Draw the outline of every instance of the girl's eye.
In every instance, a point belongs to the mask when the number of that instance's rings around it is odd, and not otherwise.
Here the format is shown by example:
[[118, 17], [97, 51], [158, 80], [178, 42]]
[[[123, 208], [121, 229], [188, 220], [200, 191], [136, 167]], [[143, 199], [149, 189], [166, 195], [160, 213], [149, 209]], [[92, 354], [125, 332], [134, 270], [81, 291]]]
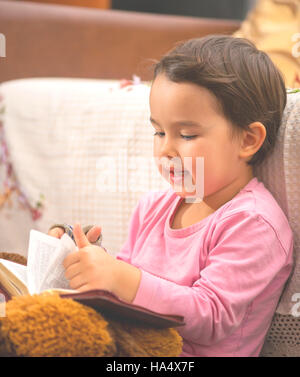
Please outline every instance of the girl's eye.
[[180, 136], [186, 140], [190, 140], [195, 138], [197, 136], [193, 135], [191, 136], [186, 136], [182, 135]]
[[[185, 135], [181, 135], [182, 138], [186, 140], [190, 140], [197, 137], [196, 136], [196, 135], [187, 136]], [[157, 136], [161, 137], [165, 135], [164, 134], [163, 132], [155, 132], [153, 136]]]
[[152, 135], [155, 136], [161, 136], [159, 137], [163, 136], [164, 133], [160, 132], [156, 132]]

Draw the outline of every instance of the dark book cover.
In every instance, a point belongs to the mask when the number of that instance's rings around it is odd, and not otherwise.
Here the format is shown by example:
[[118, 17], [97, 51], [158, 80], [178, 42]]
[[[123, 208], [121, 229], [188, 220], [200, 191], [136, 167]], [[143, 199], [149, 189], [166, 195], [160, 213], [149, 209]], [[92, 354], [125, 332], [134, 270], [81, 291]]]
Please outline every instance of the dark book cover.
[[[108, 317], [119, 321], [123, 320], [127, 322], [132, 322], [137, 325], [139, 324], [142, 326], [148, 325], [149, 327], [162, 328], [176, 327], [185, 325], [183, 316], [161, 314], [136, 305], [130, 304], [123, 301], [113, 294], [104, 290], [91, 290], [89, 291], [74, 293], [60, 293], [60, 297], [72, 299], [84, 305], [91, 307], [105, 316], [110, 316]], [[12, 298], [0, 283], [0, 294], [4, 295], [6, 301], [8, 301]]]
[[66, 294], [59, 295], [64, 298], [71, 298], [78, 302], [91, 307], [105, 315], [109, 315], [110, 318], [118, 320], [124, 320], [134, 322], [135, 324], [139, 323], [144, 326], [147, 325], [158, 328], [163, 328], [183, 326], [185, 324], [183, 316], [161, 314], [136, 305], [130, 304], [122, 301], [112, 293], [102, 290], [92, 290], [90, 291]]

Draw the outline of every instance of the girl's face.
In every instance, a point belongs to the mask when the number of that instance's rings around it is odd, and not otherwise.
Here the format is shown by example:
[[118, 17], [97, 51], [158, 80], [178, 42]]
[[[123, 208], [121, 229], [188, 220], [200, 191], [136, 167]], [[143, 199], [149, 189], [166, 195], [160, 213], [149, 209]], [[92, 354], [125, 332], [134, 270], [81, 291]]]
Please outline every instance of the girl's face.
[[[153, 83], [150, 96], [151, 123], [155, 131], [154, 142], [154, 155], [159, 171], [170, 183], [180, 197], [198, 196], [195, 188], [200, 186], [203, 190], [201, 199], [214, 194], [230, 185], [234, 187], [246, 168], [245, 162], [239, 155], [241, 142], [239, 137], [232, 138], [230, 134], [232, 126], [222, 113], [216, 98], [205, 88], [192, 83], [183, 82], [177, 83], [170, 81], [165, 75], [161, 74], [156, 77]], [[163, 169], [171, 166], [178, 170], [179, 176], [170, 175]], [[197, 173], [196, 160], [204, 162], [204, 170]], [[188, 182], [192, 182], [193, 186], [188, 186], [184, 183], [188, 177]], [[184, 175], [184, 182], [180, 171], [186, 169]], [[189, 159], [192, 163], [186, 163]]]

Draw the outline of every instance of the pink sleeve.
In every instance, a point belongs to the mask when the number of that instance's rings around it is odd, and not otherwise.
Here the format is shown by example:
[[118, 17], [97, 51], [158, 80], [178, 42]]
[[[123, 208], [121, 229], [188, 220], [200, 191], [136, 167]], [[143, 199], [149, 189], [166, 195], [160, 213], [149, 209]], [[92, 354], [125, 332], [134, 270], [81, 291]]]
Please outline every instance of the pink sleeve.
[[238, 213], [224, 219], [217, 224], [214, 234], [210, 242], [210, 250], [205, 267], [201, 271], [199, 279], [191, 286], [182, 286], [154, 275], [142, 270], [141, 282], [136, 296], [133, 303], [164, 314], [176, 314], [184, 316], [186, 324], [180, 331], [181, 335], [186, 339], [193, 342], [208, 345], [223, 339], [239, 326], [246, 312], [248, 306], [270, 283], [286, 263], [286, 254], [272, 227], [260, 216], [243, 213]]

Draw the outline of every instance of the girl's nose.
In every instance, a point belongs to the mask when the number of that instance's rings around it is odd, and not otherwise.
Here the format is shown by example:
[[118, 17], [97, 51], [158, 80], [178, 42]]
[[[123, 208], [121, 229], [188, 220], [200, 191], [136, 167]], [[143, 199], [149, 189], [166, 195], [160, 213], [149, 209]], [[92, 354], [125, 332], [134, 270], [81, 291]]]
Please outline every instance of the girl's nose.
[[161, 145], [160, 152], [161, 156], [172, 157], [174, 157], [178, 155], [174, 144], [170, 138], [165, 137]]

